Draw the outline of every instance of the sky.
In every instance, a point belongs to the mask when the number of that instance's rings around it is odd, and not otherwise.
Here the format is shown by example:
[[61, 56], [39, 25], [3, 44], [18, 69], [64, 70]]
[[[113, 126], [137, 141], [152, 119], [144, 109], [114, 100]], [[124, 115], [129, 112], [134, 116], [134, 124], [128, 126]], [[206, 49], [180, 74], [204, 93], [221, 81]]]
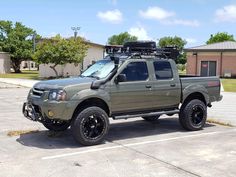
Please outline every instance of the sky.
[[9, 20], [15, 22], [21, 22], [25, 25], [34, 29], [39, 34], [44, 37], [51, 37], [60, 34], [64, 37], [68, 37], [73, 35], [73, 31], [70, 27], [80, 27], [79, 35], [95, 43], [106, 44], [109, 37], [116, 34], [126, 31], [133, 35], [137, 36], [139, 40], [157, 40], [165, 36], [179, 36], [187, 41], [187, 47], [202, 45], [209, 39], [210, 35], [219, 32], [227, 32], [236, 36], [236, 0], [135, 0], [71, 0], [0, 0], [0, 20]]

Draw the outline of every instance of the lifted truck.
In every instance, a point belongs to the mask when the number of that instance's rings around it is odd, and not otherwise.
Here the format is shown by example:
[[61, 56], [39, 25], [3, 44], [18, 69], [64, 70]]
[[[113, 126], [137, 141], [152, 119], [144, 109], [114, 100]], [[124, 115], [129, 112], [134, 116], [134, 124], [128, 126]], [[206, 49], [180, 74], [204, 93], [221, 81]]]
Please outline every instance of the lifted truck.
[[116, 119], [125, 119], [133, 117], [141, 117], [148, 121], [156, 121], [161, 115], [165, 114], [170, 116], [174, 114], [179, 114], [179, 121], [183, 128], [194, 131], [202, 129], [205, 124], [207, 116], [207, 106], [211, 107], [212, 102], [221, 100], [220, 89], [220, 81], [218, 77], [180, 77], [174, 60], [177, 56], [179, 52], [172, 48], [157, 49], [154, 42], [130, 42], [119, 48], [108, 46], [107, 50], [110, 54], [90, 67], [78, 77], [44, 81], [35, 84], [28, 94], [27, 102], [23, 106], [23, 112], [24, 116], [32, 120], [41, 122], [47, 129], [55, 131], [62, 131], [71, 126], [73, 136], [75, 140], [84, 145], [93, 145], [101, 143], [108, 132], [109, 126], [109, 117]]

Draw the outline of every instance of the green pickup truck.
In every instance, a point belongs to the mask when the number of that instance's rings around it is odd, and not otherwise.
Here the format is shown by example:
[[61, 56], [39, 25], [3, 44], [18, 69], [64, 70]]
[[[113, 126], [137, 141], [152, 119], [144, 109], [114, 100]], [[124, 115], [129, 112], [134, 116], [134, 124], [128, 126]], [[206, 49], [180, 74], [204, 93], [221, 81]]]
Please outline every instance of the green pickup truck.
[[[207, 107], [211, 107], [211, 103], [222, 99], [220, 92], [221, 83], [218, 77], [179, 76], [175, 61], [168, 55], [168, 50], [157, 51], [150, 42], [145, 47], [141, 47], [140, 43], [134, 43], [121, 52], [115, 50], [109, 55], [103, 59], [97, 62], [77, 77], [44, 81], [35, 84], [28, 94], [27, 102], [23, 104], [23, 112], [24, 116], [34, 121], [41, 122], [47, 129], [55, 131], [61, 131], [71, 128], [74, 139], [83, 145], [93, 145], [101, 143], [104, 139], [109, 129], [109, 118], [118, 119], [125, 119], [135, 117], [141, 117], [145, 120], [150, 121], [156, 121], [160, 116], [165, 114], [169, 116], [179, 114], [179, 121], [183, 128], [194, 131], [202, 129], [205, 124], [207, 116]], [[148, 46], [153, 48], [151, 49], [146, 47]]]

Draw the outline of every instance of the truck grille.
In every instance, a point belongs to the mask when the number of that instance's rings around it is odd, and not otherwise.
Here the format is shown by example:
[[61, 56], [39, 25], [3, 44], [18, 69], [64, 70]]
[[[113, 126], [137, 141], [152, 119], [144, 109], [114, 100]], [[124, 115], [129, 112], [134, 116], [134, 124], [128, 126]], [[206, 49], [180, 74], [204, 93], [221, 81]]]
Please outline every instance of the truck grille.
[[32, 96], [37, 97], [39, 98], [43, 95], [44, 91], [43, 89], [35, 88], [33, 88], [32, 92]]

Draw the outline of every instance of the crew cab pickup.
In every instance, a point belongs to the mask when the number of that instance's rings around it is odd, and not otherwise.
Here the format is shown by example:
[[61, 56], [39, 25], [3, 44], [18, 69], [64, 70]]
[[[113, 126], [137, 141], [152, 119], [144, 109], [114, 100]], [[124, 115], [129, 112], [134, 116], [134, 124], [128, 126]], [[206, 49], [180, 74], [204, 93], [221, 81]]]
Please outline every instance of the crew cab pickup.
[[35, 84], [28, 94], [27, 102], [23, 104], [23, 112], [24, 116], [34, 121], [41, 122], [47, 129], [55, 131], [62, 131], [71, 126], [73, 136], [75, 140], [84, 145], [93, 145], [101, 143], [108, 132], [109, 126], [109, 118], [118, 119], [125, 119], [135, 117], [141, 117], [145, 120], [150, 121], [156, 121], [161, 115], [165, 114], [170, 116], [174, 114], [179, 114], [179, 121], [183, 128], [193, 131], [203, 129], [207, 116], [207, 107], [211, 107], [211, 103], [222, 99], [220, 92], [221, 83], [218, 77], [179, 76], [175, 61], [169, 58], [156, 55], [143, 55], [144, 53], [142, 49], [138, 56], [137, 52], [136, 53], [127, 55], [126, 53], [109, 55], [105, 58], [97, 62], [77, 77], [44, 81]]

